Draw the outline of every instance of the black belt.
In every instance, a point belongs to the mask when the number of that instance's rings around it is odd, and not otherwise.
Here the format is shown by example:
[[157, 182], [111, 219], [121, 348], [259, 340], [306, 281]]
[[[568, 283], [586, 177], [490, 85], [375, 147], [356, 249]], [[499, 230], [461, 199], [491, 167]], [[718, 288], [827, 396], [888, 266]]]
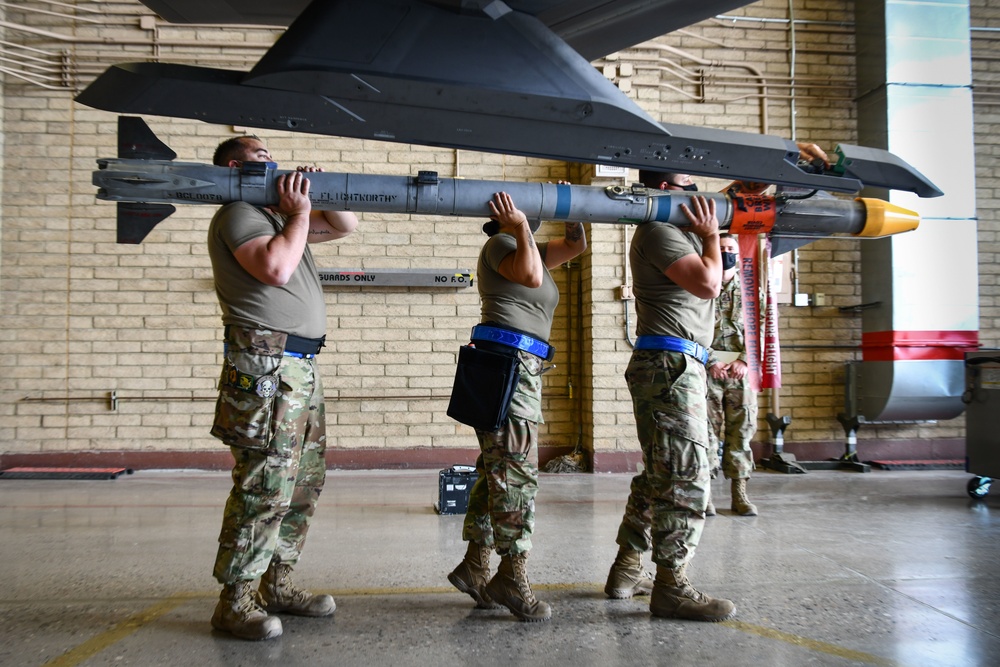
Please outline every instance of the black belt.
[[317, 339], [299, 337], [288, 333], [285, 348], [285, 352], [306, 355], [314, 355], [319, 354], [321, 349], [325, 343], [325, 336]]
[[[292, 334], [284, 334], [287, 336], [285, 345], [284, 352], [290, 356], [314, 356], [320, 353], [321, 348], [325, 346], [325, 335], [321, 338], [307, 338], [296, 336]], [[230, 328], [231, 325], [225, 325], [224, 332], [224, 336], [228, 339]]]

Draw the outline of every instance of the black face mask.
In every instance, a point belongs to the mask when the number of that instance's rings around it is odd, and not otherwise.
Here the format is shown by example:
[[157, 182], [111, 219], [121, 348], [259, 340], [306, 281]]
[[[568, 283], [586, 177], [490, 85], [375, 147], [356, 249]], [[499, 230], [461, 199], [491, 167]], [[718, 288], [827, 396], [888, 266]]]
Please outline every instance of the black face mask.
[[723, 271], [729, 270], [736, 266], [737, 259], [737, 255], [735, 253], [725, 252], [721, 252], [722, 259], [722, 263]]

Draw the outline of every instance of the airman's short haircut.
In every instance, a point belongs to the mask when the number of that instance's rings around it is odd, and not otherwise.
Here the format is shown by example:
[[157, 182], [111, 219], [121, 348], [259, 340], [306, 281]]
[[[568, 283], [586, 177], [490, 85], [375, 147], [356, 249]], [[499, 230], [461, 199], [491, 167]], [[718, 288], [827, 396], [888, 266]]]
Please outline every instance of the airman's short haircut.
[[261, 141], [256, 135], [242, 135], [225, 140], [218, 145], [213, 156], [213, 164], [217, 166], [229, 166], [229, 161], [242, 158], [245, 149], [245, 142], [252, 140]]

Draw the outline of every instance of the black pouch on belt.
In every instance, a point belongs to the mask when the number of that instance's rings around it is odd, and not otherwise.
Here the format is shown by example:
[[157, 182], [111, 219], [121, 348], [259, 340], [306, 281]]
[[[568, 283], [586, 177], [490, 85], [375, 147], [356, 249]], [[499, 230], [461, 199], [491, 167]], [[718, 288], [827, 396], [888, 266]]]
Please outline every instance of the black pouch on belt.
[[453, 419], [481, 431], [495, 432], [504, 422], [520, 376], [518, 371], [519, 361], [516, 350], [511, 350], [509, 354], [490, 351], [468, 345], [460, 348], [454, 383], [447, 413]]

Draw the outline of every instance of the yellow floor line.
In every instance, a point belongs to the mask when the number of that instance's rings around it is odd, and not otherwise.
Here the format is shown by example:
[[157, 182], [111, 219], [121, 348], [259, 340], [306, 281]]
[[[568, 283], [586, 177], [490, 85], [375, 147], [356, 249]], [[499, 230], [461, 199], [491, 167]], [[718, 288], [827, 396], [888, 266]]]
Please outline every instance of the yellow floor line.
[[[214, 594], [188, 592], [175, 595], [155, 604], [117, 624], [109, 630], [83, 643], [49, 662], [41, 667], [74, 667], [128, 636], [184, 603], [194, 599], [210, 597], [214, 598]], [[749, 634], [780, 641], [816, 652], [880, 667], [899, 667], [899, 663], [867, 653], [749, 623], [730, 620], [719, 624]], [[388, 588], [338, 589], [324, 592], [346, 597], [355, 596], [417, 595], [427, 594], [459, 593], [450, 587], [395, 587]], [[578, 590], [585, 587], [578, 584], [543, 584], [534, 586], [538, 590], [555, 591]], [[594, 584], [593, 589], [601, 589], [600, 584]]]
[[[359, 596], [408, 595], [461, 593], [451, 586], [432, 586], [430, 587], [403, 587], [381, 588], [334, 589], [318, 591], [314, 589], [311, 590], [316, 593], [326, 593], [335, 597], [340, 596]], [[584, 587], [580, 584], [564, 583], [562, 584], [532, 584], [533, 590], [552, 591], [578, 590]], [[601, 589], [595, 584], [595, 589]]]
[[725, 621], [720, 624], [750, 634], [781, 641], [817, 652], [824, 653], [845, 659], [883, 667], [898, 667], [900, 663], [867, 653], [848, 649], [832, 644], [811, 639], [769, 628], [739, 621]]
[[128, 618], [117, 624], [107, 631], [96, 636], [43, 665], [43, 667], [74, 667], [79, 664], [128, 636], [189, 600], [204, 595], [186, 594], [178, 594], [165, 599]]

